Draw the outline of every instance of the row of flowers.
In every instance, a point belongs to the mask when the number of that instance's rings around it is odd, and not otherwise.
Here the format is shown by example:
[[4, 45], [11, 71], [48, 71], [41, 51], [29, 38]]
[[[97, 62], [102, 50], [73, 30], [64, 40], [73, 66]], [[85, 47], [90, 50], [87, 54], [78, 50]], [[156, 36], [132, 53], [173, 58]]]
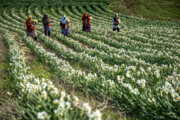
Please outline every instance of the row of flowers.
[[29, 111], [28, 113], [24, 113], [23, 118], [40, 119], [46, 120], [49, 119], [83, 119], [100, 120], [101, 118], [101, 114], [100, 110], [92, 111], [91, 106], [87, 103], [81, 103], [81, 101], [75, 95], [74, 97], [66, 94], [64, 91], [61, 91], [55, 87], [53, 83], [49, 80], [36, 78], [34, 75], [29, 72], [30, 68], [26, 66], [24, 54], [20, 49], [17, 43], [11, 35], [10, 35], [7, 30], [5, 34], [4, 33], [4, 38], [9, 48], [8, 56], [10, 64], [10, 74], [15, 82], [14, 88], [20, 92], [18, 92], [19, 98], [18, 96], [19, 104], [20, 106], [22, 111]]
[[[113, 71], [117, 71], [118, 70], [118, 67], [116, 66], [112, 68], [111, 68], [108, 66], [107, 65], [103, 65], [103, 63], [102, 62], [98, 65], [98, 64], [95, 63], [98, 63], [98, 61], [102, 61], [102, 60], [99, 60], [97, 59], [97, 60], [95, 59], [96, 61], [95, 61], [93, 59], [91, 61], [94, 61], [93, 64], [96, 64], [96, 65], [94, 65], [94, 66], [97, 66], [96, 70], [98, 70], [99, 72], [102, 71], [102, 70], [104, 71], [105, 69], [109, 69], [106, 73], [108, 73], [108, 72], [113, 70]], [[59, 54], [62, 54], [64, 56], [64, 53], [66, 52], [66, 54], [70, 56], [69, 59], [72, 59], [74, 61], [75, 59], [77, 57], [75, 56], [77, 53], [74, 53], [71, 51], [70, 53], [69, 50], [63, 46], [60, 46], [58, 47], [59, 48], [59, 51], [58, 50]], [[51, 41], [49, 42], [49, 44], [54, 44], [54, 45], [58, 45], [57, 41], [56, 43], [54, 43]], [[59, 35], [60, 39], [63, 39], [62, 36]], [[51, 45], [52, 48], [56, 48], [57, 51], [57, 47], [55, 47]], [[86, 51], [92, 51], [90, 49], [87, 49]], [[40, 38], [42, 38], [42, 35], [40, 35]], [[102, 69], [101, 66], [104, 66]], [[65, 41], [69, 41], [69, 39]], [[43, 39], [43, 40], [46, 40], [46, 39]], [[87, 55], [84, 56], [87, 57]], [[80, 59], [80, 58], [77, 58], [77, 59]], [[71, 56], [73, 55], [74, 57]], [[73, 42], [72, 40], [71, 42]], [[81, 54], [80, 56], [82, 56]], [[65, 56], [67, 58], [67, 56]], [[85, 61], [86, 63], [88, 63]], [[91, 64], [89, 66], [91, 66]], [[99, 65], [101, 65], [100, 67]], [[89, 62], [92, 63], [92, 62]], [[48, 39], [48, 38], [47, 38]], [[70, 44], [70, 43], [69, 43]], [[66, 50], [67, 49], [67, 50]], [[84, 49], [85, 50], [85, 49]], [[61, 51], [62, 51], [62, 52]], [[67, 52], [66, 51], [67, 51]], [[62, 52], [63, 52], [63, 53]], [[70, 55], [69, 54], [70, 54]], [[78, 56], [77, 56], [78, 57]], [[90, 59], [90, 58], [89, 59]], [[89, 61], [89, 60], [88, 60]], [[86, 65], [86, 64], [85, 64]], [[87, 66], [86, 67], [87, 67]], [[92, 66], [93, 67], [93, 66]], [[99, 66], [99, 67], [98, 67]], [[105, 66], [106, 66], [106, 67]], [[100, 68], [101, 68], [101, 69]], [[99, 70], [98, 69], [99, 69]], [[103, 70], [104, 69], [104, 70]]]
[[[35, 12], [39, 17], [39, 12], [38, 14], [37, 10], [36, 8]], [[54, 18], [53, 15], [52, 17]], [[43, 10], [44, 12], [44, 9]], [[41, 16], [42, 16], [42, 15], [41, 14]], [[111, 40], [110, 39], [110, 41], [111, 41]], [[146, 41], [147, 41], [147, 40], [146, 39]], [[172, 43], [171, 42], [171, 44], [172, 44]]]
[[[143, 59], [147, 59], [147, 61], [149, 61], [153, 63], [155, 63], [156, 60], [160, 58], [160, 59], [162, 58], [163, 60], [168, 59], [163, 63], [166, 64], [169, 62], [173, 62], [174, 60], [179, 62], [179, 58], [176, 56], [167, 55], [170, 54], [173, 52], [174, 54], [174, 51], [170, 52], [171, 51], [165, 52], [163, 52], [163, 53], [159, 51], [155, 50], [157, 51], [152, 51], [152, 49], [150, 49], [144, 48], [145, 51], [149, 52], [148, 54], [143, 52], [140, 52], [141, 53], [140, 55], [139, 52], [133, 52], [130, 53], [134, 55], [135, 54], [139, 54], [140, 57], [141, 56], [143, 55], [144, 56]], [[111, 42], [113, 41], [109, 39], [107, 39], [106, 42], [111, 44]], [[154, 54], [160, 55], [155, 57], [154, 57]], [[96, 38], [96, 39], [99, 37], [91, 35], [92, 36]], [[77, 30], [78, 27], [75, 27], [73, 28]], [[101, 38], [101, 40], [105, 41], [103, 39], [105, 38]], [[121, 49], [121, 51], [125, 51], [126, 50]], [[151, 57], [149, 57], [149, 53], [151, 55]], [[165, 57], [161, 57], [164, 55], [166, 55]], [[115, 43], [112, 43], [114, 45], [115, 45], [116, 41]], [[126, 52], [127, 55], [127, 52], [129, 52], [129, 50], [127, 51]], [[150, 60], [150, 58], [152, 59], [153, 57], [153, 60]], [[152, 56], [150, 53], [153, 53]], [[121, 46], [125, 46], [124, 44]], [[139, 48], [137, 45], [137, 49]], [[76, 25], [79, 26], [79, 25], [80, 24]], [[127, 44], [126, 45], [127, 47]], [[139, 60], [139, 57], [138, 58]]]

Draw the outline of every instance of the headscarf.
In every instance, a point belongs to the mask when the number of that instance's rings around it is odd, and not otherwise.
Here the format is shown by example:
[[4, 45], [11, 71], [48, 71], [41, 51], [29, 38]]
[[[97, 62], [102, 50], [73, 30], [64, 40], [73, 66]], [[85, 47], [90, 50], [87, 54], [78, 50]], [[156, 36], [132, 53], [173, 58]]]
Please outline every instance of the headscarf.
[[67, 19], [67, 23], [70, 23], [70, 19]]
[[46, 14], [45, 13], [42, 20], [43, 24], [49, 24], [50, 22], [49, 16]]
[[[67, 20], [66, 16], [62, 16], [64, 17], [61, 19], [62, 24], [66, 24], [67, 22]], [[65, 17], [66, 19], [64, 19]]]
[[115, 13], [115, 17], [118, 17], [118, 13]]
[[32, 16], [28, 16], [28, 17], [26, 21], [30, 21], [31, 18], [32, 20]]
[[50, 17], [46, 14], [44, 14], [43, 18], [44, 20], [48, 20], [49, 18]]
[[82, 18], [82, 22], [83, 21], [89, 18], [90, 16], [86, 13], [85, 12]]

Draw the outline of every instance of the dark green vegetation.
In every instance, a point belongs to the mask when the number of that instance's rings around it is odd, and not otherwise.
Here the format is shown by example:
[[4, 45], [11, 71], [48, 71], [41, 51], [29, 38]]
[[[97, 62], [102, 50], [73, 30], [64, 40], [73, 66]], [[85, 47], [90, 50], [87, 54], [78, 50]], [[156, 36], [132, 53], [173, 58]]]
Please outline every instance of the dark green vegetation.
[[36, 4], [41, 5], [48, 5], [46, 6], [51, 5], [56, 5], [60, 6], [62, 5], [81, 4], [81, 5], [83, 4], [87, 5], [88, 4], [97, 4], [97, 2], [100, 3], [104, 3], [108, 4], [109, 2], [109, 0], [17, 0], [19, 1], [15, 0], [0, 0], [2, 1], [1, 4], [1, 5], [5, 6], [10, 5], [15, 5], [13, 4], [20, 5], [31, 5], [33, 4], [38, 5]]
[[180, 19], [180, 0], [111, 0], [110, 7], [111, 9], [115, 11], [123, 14], [130, 15], [134, 16], [141, 17], [154, 20], [156, 19], [160, 20], [173, 21], [179, 21]]
[[[18, 3], [17, 0], [0, 0], [2, 1], [0, 6], [6, 6], [4, 7], [11, 5], [12, 7], [15, 3], [17, 5], [15, 6], [28, 5], [33, 5], [31, 4], [38, 5], [36, 4], [44, 6], [55, 5], [59, 6], [64, 5], [80, 5], [99, 4], [104, 4], [108, 5], [109, 4], [110, 9], [116, 12], [127, 15], [140, 17], [155, 20], [175, 21], [179, 21], [180, 19], [180, 1], [178, 0], [32, 0], [18, 0]], [[1, 11], [0, 13], [1, 15]]]

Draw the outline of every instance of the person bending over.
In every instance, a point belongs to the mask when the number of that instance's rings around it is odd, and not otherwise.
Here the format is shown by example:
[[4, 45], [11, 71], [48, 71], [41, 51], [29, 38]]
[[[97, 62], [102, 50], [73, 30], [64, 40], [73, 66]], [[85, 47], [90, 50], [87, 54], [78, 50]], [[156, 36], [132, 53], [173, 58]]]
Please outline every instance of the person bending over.
[[35, 39], [33, 40], [37, 40], [37, 34], [35, 30], [35, 26], [37, 22], [37, 20], [33, 19], [32, 18], [30, 15], [26, 21], [26, 25], [27, 29], [26, 32], [27, 30], [27, 36], [29, 36], [33, 38]]

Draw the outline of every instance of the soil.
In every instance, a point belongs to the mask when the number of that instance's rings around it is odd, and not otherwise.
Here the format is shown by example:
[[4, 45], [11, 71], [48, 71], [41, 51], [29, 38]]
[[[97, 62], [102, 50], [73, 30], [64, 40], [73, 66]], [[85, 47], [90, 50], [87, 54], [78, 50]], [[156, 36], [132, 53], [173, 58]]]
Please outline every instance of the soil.
[[135, 13], [135, 12], [132, 8], [132, 4], [129, 3], [134, 0], [124, 0], [126, 4], [126, 6], [131, 12]]

